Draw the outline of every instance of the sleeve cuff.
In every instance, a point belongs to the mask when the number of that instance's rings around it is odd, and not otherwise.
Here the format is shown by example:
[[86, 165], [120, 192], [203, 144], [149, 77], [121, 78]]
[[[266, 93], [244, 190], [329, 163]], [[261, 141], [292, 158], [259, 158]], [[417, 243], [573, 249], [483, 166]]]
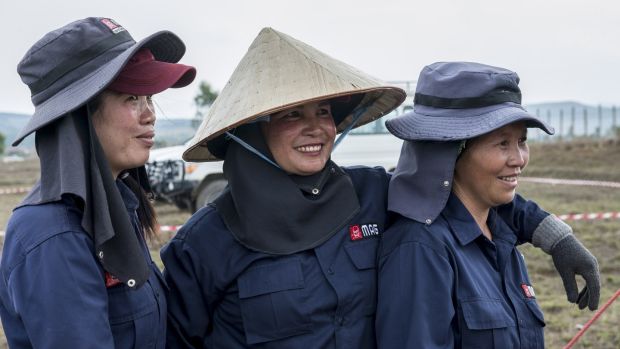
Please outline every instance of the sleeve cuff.
[[556, 216], [551, 214], [542, 220], [533, 233], [532, 238], [532, 244], [537, 247], [543, 250], [545, 253], [550, 254], [555, 245], [567, 236], [572, 234], [572, 228]]

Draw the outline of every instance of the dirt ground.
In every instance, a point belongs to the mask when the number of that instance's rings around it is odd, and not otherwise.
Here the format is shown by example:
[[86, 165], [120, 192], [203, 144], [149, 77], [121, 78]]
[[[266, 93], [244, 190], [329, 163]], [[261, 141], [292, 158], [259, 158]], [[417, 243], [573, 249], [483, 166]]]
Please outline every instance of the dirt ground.
[[[620, 183], [620, 142], [578, 142], [574, 143], [532, 144], [532, 160], [523, 175], [528, 176], [615, 181]], [[525, 256], [531, 278], [546, 319], [545, 337], [547, 348], [562, 348], [592, 316], [592, 312], [578, 310], [577, 306], [567, 303], [562, 283], [554, 268], [551, 258], [535, 248], [526, 245], [519, 248]], [[521, 194], [537, 202], [548, 211], [558, 214], [593, 212], [620, 212], [620, 189], [527, 183], [521, 183], [519, 189]], [[620, 219], [613, 220], [569, 221], [579, 239], [597, 256], [600, 265], [602, 286], [601, 305], [620, 288]], [[620, 348], [620, 299], [610, 306], [607, 310], [573, 348], [590, 348], [613, 349]], [[0, 164], [0, 188], [30, 185], [36, 180], [38, 168], [36, 161], [22, 163]], [[181, 212], [171, 205], [158, 204], [156, 208], [161, 225], [180, 225], [189, 218], [189, 212]], [[24, 194], [0, 195], [0, 230], [4, 230], [11, 210], [21, 199]], [[162, 235], [159, 240], [152, 243], [154, 257], [158, 256], [157, 250], [170, 236]], [[0, 330], [0, 349], [5, 347], [4, 340]]]

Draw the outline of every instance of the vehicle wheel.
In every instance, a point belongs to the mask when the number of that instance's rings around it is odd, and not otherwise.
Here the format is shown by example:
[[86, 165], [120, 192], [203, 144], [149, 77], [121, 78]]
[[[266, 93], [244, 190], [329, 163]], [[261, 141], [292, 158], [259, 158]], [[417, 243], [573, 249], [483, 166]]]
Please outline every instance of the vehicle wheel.
[[216, 199], [225, 188], [227, 185], [227, 179], [220, 178], [212, 181], [203, 186], [200, 190], [198, 194], [194, 203], [194, 212]]

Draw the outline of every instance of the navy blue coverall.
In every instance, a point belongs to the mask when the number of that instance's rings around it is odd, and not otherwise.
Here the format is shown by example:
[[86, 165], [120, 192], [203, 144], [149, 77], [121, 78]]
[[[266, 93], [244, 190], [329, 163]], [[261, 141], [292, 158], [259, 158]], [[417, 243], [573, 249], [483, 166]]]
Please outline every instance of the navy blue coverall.
[[138, 289], [132, 289], [122, 283], [106, 288], [105, 273], [96, 257], [92, 239], [81, 227], [81, 212], [69, 197], [57, 202], [31, 206], [23, 206], [16, 209], [9, 221], [0, 266], [0, 314], [10, 349], [41, 348], [164, 348], [166, 325], [166, 299], [163, 279], [157, 267], [152, 261], [146, 245], [138, 230], [139, 224], [136, 213], [138, 201], [132, 192], [122, 182], [116, 181], [136, 231], [142, 241], [144, 256], [152, 266], [152, 272], [147, 282]]
[[429, 226], [401, 216], [384, 234], [379, 259], [377, 326], [377, 335], [379, 348], [544, 348], [543, 332], [544, 322], [543, 315], [535, 299], [535, 294], [529, 280], [523, 256], [516, 248], [517, 239], [512, 230], [491, 210], [487, 222], [493, 237], [492, 241], [485, 237], [470, 214], [457, 197], [452, 193], [446, 206], [436, 221]]
[[[386, 227], [386, 205], [389, 176], [382, 168], [345, 168], [354, 183], [361, 207], [360, 211], [342, 230], [318, 247], [294, 254], [281, 256], [255, 252], [237, 242], [213, 207], [202, 208], [181, 228], [177, 235], [161, 252], [165, 268], [164, 275], [170, 288], [169, 304], [168, 348], [376, 348], [374, 321], [376, 306], [376, 262], [379, 239]], [[515, 206], [509, 205], [505, 212], [516, 221], [523, 222], [523, 212], [531, 205], [520, 200]], [[541, 211], [540, 219], [529, 222], [522, 228], [531, 233], [548, 213]]]

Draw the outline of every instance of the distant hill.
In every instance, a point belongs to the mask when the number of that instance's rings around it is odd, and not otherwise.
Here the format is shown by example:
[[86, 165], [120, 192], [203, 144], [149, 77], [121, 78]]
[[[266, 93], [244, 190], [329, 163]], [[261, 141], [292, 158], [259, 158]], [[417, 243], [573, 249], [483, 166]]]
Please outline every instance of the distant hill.
[[[27, 123], [29, 119], [30, 115], [22, 114], [8, 113], [0, 112], [0, 131], [5, 137], [5, 150], [7, 150], [11, 147], [10, 145], [15, 139], [19, 132]], [[27, 149], [34, 149], [34, 136], [31, 135], [24, 140], [20, 145], [20, 148]]]
[[[192, 119], [167, 119], [159, 118], [156, 123], [156, 142], [158, 146], [168, 146], [181, 144], [191, 138], [195, 132], [195, 128], [192, 125]], [[0, 131], [6, 138], [5, 147], [7, 151], [19, 132], [28, 122], [31, 115], [0, 112]], [[18, 148], [28, 151], [33, 152], [35, 147], [34, 144], [34, 136], [30, 135], [20, 144]]]
[[192, 126], [193, 119], [168, 119], [158, 118], [156, 122], [155, 129], [156, 135], [155, 140], [158, 147], [177, 145], [182, 144], [193, 136], [197, 128], [197, 127]]
[[[604, 137], [614, 135], [616, 131], [613, 129], [620, 127], [620, 110], [616, 107], [605, 107], [588, 105], [572, 101], [562, 101], [560, 102], [553, 102], [525, 105], [526, 109], [539, 117], [555, 128], [556, 133], [554, 137], [564, 137], [568, 139], [585, 136]], [[542, 131], [534, 130], [532, 136], [546, 138]]]
[[[620, 110], [615, 110], [609, 107], [602, 107], [599, 112], [598, 106], [588, 105], [572, 101], [562, 101], [525, 105], [526, 109], [535, 114], [552, 125], [556, 130], [556, 137], [561, 136], [569, 138], [587, 135], [604, 136], [611, 133], [614, 126], [620, 127]], [[192, 137], [196, 129], [192, 124], [192, 118], [169, 118], [159, 117], [156, 123], [156, 147], [177, 145], [183, 143]], [[27, 123], [29, 115], [0, 112], [0, 132], [6, 136], [6, 144], [7, 150], [18, 133]], [[34, 151], [34, 138], [31, 134], [18, 148]], [[533, 139], [546, 136], [542, 134], [542, 131], [534, 130], [531, 135]]]
[[[526, 109], [533, 113], [539, 112], [539, 117], [546, 117], [547, 113], [555, 114], [559, 114], [562, 109], [564, 115], [570, 115], [571, 110], [575, 109], [575, 113], [582, 114], [584, 109], [588, 110], [587, 111], [588, 115], [596, 115], [598, 112], [598, 106], [588, 105], [573, 101], [563, 101], [559, 102], [552, 102], [540, 103], [525, 105], [524, 106]], [[611, 113], [612, 108], [608, 107], [601, 107], [601, 112], [604, 114]]]

